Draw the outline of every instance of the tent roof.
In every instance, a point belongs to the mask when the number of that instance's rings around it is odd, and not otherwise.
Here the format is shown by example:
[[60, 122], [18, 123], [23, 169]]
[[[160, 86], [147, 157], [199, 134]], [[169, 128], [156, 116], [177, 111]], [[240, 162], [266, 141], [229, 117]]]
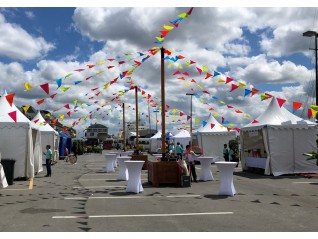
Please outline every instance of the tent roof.
[[0, 122], [14, 122], [14, 121], [8, 114], [8, 113], [16, 111], [16, 122], [21, 122], [30, 123], [30, 121], [14, 104], [13, 102], [11, 107], [5, 96], [7, 95], [6, 90], [0, 99]]
[[56, 131], [47, 123], [46, 122], [42, 116], [39, 110], [38, 112], [31, 121], [31, 125], [40, 130], [40, 131], [44, 131], [47, 132], [47, 131], [56, 133], [57, 134], [58, 134], [57, 131]]
[[151, 138], [155, 138], [153, 139], [157, 138], [161, 138], [162, 133], [160, 132], [162, 131], [158, 131], [156, 134], [151, 137]]
[[182, 129], [184, 130], [182, 130], [179, 132], [174, 136], [171, 138], [191, 138], [190, 133], [186, 130]]
[[261, 115], [256, 118], [257, 123], [251, 123], [243, 127], [242, 128], [242, 129], [246, 128], [250, 128], [261, 127], [266, 125], [281, 126], [290, 126], [294, 125], [299, 126], [304, 125], [314, 125], [316, 124], [310, 121], [306, 120], [305, 120], [293, 114], [283, 107], [284, 106], [280, 107], [277, 101], [276, 97], [273, 97], [270, 103], [267, 108]]
[[[228, 132], [227, 128], [221, 124], [216, 120], [212, 114], [210, 114], [209, 118], [205, 126], [201, 127], [196, 131], [198, 132]], [[212, 128], [211, 129], [211, 124], [214, 124], [214, 127]]]

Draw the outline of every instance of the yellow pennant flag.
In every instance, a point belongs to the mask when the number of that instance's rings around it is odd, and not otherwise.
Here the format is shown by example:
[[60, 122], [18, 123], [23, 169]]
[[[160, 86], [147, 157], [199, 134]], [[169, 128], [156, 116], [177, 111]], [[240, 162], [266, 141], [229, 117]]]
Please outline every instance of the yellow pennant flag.
[[103, 88], [105, 91], [109, 86], [109, 82], [105, 84]]
[[178, 68], [180, 69], [184, 69], [183, 68], [182, 64], [179, 64]]
[[101, 60], [97, 62], [99, 63], [97, 64], [102, 65], [106, 63], [106, 62], [102, 60]]
[[318, 111], [318, 106], [316, 105], [310, 105], [310, 108], [315, 111]]
[[157, 37], [156, 38], [159, 42], [164, 41], [165, 38]]
[[64, 92], [65, 92], [71, 87], [60, 87], [59, 89]]
[[233, 128], [233, 124], [229, 124], [228, 127], [228, 128], [232, 129], [230, 128]]
[[207, 72], [209, 70], [208, 67], [204, 66], [202, 66], [202, 70], [203, 72]]
[[52, 114], [49, 113], [45, 114], [45, 116], [50, 117], [51, 115]]
[[246, 114], [245, 113], [244, 118], [250, 118], [252, 117], [248, 114]]
[[225, 102], [224, 101], [220, 101], [220, 104], [225, 104]]
[[199, 118], [195, 118], [195, 124], [199, 124], [200, 123], [200, 119]]
[[316, 118], [317, 113], [318, 111], [315, 110], [311, 108], [312, 113], [312, 117], [315, 118]]
[[26, 83], [25, 81], [24, 86], [26, 89], [23, 91], [28, 91], [32, 89], [32, 87], [27, 81]]
[[175, 27], [167, 25], [166, 25], [162, 26], [165, 28], [163, 29], [169, 30], [169, 31], [173, 29]]
[[174, 114], [178, 113], [177, 112], [177, 109], [173, 109], [172, 112]]
[[244, 84], [240, 82], [239, 81], [238, 88], [241, 88], [246, 86], [246, 84]]
[[204, 103], [205, 100], [202, 98], [199, 99], [201, 103]]
[[196, 85], [201, 89], [203, 89], [203, 87], [199, 84]]
[[221, 78], [220, 78], [216, 81], [219, 83], [224, 83], [226, 81], [224, 80]]
[[101, 74], [105, 72], [106, 71], [101, 71], [99, 72], [98, 72], [95, 74], [96, 76]]
[[190, 83], [186, 82], [185, 84], [184, 82], [184, 86], [190, 86]]
[[215, 111], [214, 116], [219, 116], [219, 114], [220, 113], [216, 112]]
[[30, 105], [25, 106], [23, 108], [24, 112], [27, 112], [30, 107]]
[[59, 114], [59, 116], [63, 121], [64, 119], [64, 115], [63, 114]]
[[170, 62], [172, 63], [168, 64], [168, 67], [174, 66], [174, 62]]

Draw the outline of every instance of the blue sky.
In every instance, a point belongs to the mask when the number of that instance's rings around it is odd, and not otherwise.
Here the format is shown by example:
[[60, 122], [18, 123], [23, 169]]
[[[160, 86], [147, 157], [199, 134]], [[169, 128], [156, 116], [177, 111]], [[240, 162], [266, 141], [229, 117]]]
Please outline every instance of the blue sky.
[[[71, 86], [72, 90], [67, 94], [47, 102], [40, 106], [50, 110], [60, 108], [77, 98], [86, 103], [91, 102], [84, 96], [88, 92], [92, 94], [92, 88], [101, 86], [132, 66], [129, 58], [141, 60], [137, 53], [155, 46], [154, 41], [163, 25], [176, 18], [178, 14], [187, 11], [190, 7], [180, 8], [126, 8], [107, 8], [27, 7], [0, 8], [0, 70], [4, 73], [0, 77], [0, 91], [16, 92], [15, 105], [30, 104], [39, 109], [36, 101], [46, 96], [38, 85], [49, 82], [53, 92], [55, 80], [73, 71], [73, 77], [65, 81], [66, 86]], [[207, 66], [210, 71], [217, 71], [238, 81], [243, 82], [260, 90], [288, 100], [285, 107], [290, 110], [292, 101], [304, 102], [304, 106], [314, 102], [313, 94], [314, 72], [314, 52], [307, 49], [314, 46], [314, 39], [302, 37], [302, 33], [307, 30], [318, 30], [317, 9], [313, 7], [305, 8], [237, 8], [205, 7], [194, 9], [192, 15], [180, 23], [179, 27], [171, 32], [165, 41], [165, 47], [173, 50], [175, 55], [181, 54], [188, 60], [195, 60], [198, 67]], [[261, 101], [260, 98], [244, 97], [241, 89], [231, 93], [227, 85], [216, 84], [216, 79], [204, 80], [193, 67], [186, 68], [183, 61], [179, 61], [190, 74], [189, 79], [193, 78], [205, 89], [209, 91], [210, 95], [202, 96], [202, 100], [194, 100], [194, 117], [199, 119], [198, 128], [211, 112], [207, 109], [213, 106], [220, 115], [238, 127], [248, 124], [265, 109], [269, 101]], [[172, 108], [189, 115], [189, 98], [184, 95], [190, 89], [172, 73], [178, 70], [178, 63], [172, 67], [166, 67], [166, 103]], [[160, 97], [159, 54], [147, 61], [134, 72], [134, 80], [158, 101]], [[125, 65], [113, 64], [117, 66], [101, 76], [75, 86], [71, 83], [76, 80], [83, 80], [87, 75], [74, 73], [74, 70], [118, 56], [129, 63]], [[121, 112], [116, 104], [110, 104], [107, 109], [107, 117], [95, 111], [94, 118], [76, 126], [80, 132], [91, 123], [103, 123], [109, 126], [111, 133], [117, 133], [120, 128]], [[217, 97], [250, 115], [252, 118], [244, 118], [213, 102], [212, 95]], [[122, 90], [127, 89], [127, 83], [117, 83], [104, 92], [100, 104]], [[64, 123], [68, 125], [96, 109], [87, 107], [65, 118]], [[140, 105], [144, 121], [148, 122], [147, 102], [141, 98]], [[133, 94], [127, 93], [121, 100], [133, 105]], [[189, 120], [185, 125], [169, 124], [169, 131], [174, 131], [189, 124]], [[24, 92], [23, 82], [30, 82], [34, 88], [28, 92]], [[127, 110], [127, 119], [134, 121], [134, 111]], [[150, 114], [153, 129], [155, 113]], [[67, 109], [62, 109], [56, 114], [66, 114]], [[202, 93], [199, 87], [195, 87], [195, 91]], [[124, 56], [128, 51], [132, 56]]]

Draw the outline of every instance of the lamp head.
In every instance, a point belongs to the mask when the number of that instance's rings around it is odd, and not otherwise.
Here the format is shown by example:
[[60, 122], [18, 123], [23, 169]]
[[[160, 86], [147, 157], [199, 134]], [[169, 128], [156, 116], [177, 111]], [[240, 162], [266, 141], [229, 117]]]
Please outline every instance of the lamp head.
[[313, 36], [317, 37], [318, 33], [317, 35], [317, 32], [313, 31], [307, 31], [303, 33], [303, 36], [308, 37], [313, 37]]

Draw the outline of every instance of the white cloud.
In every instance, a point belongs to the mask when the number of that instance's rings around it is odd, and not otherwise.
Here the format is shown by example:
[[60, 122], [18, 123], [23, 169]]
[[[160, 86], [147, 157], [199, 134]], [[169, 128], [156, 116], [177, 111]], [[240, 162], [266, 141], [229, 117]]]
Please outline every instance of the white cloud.
[[28, 60], [41, 57], [51, 50], [54, 49], [54, 45], [45, 41], [44, 37], [33, 37], [18, 25], [12, 24], [7, 22], [2, 14], [0, 14], [0, 55], [3, 55], [12, 59], [25, 61]]

